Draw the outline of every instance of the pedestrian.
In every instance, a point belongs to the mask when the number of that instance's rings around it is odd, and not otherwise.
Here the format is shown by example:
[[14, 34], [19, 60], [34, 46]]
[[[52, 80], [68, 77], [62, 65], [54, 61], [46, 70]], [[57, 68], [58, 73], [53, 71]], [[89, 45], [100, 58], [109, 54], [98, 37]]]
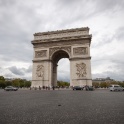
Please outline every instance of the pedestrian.
[[46, 91], [48, 89], [47, 85], [46, 87]]
[[45, 86], [43, 86], [43, 89], [45, 89]]
[[87, 92], [89, 90], [89, 86], [86, 85], [85, 88]]
[[39, 85], [39, 90], [41, 90], [41, 87]]
[[53, 91], [55, 89], [54, 85], [53, 87]]
[[50, 90], [50, 86], [48, 86], [48, 90]]

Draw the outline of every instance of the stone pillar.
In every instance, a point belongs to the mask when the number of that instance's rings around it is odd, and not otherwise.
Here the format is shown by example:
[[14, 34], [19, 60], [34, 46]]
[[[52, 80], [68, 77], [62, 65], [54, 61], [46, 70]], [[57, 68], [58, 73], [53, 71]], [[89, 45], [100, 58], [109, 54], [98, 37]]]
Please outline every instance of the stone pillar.
[[33, 66], [32, 82], [32, 86], [30, 87], [38, 87], [41, 86], [39, 87], [46, 86], [51, 86], [52, 78], [51, 79], [52, 75], [52, 66], [51, 61], [47, 60], [49, 61], [41, 61], [37, 62], [39, 61], [34, 61]]
[[71, 65], [70, 69], [71, 67], [70, 76], [70, 86], [83, 86], [87, 85], [92, 86], [91, 70], [90, 60], [91, 59], [71, 59], [70, 62], [70, 67]]
[[53, 67], [53, 80], [52, 84], [53, 86], [57, 86], [57, 64], [54, 64]]
[[44, 84], [44, 67], [43, 63], [37, 62], [33, 62], [33, 68], [32, 81], [32, 87], [40, 87], [38, 86], [42, 87]]
[[70, 85], [73, 86], [83, 86], [87, 85], [92, 86], [91, 68], [91, 66], [90, 59], [91, 61], [90, 52], [90, 48], [89, 44], [85, 44], [81, 46], [76, 45], [78, 46], [74, 45], [76, 46], [72, 46], [71, 51], [71, 55], [72, 55], [70, 59], [70, 78], [71, 76], [70, 81]]

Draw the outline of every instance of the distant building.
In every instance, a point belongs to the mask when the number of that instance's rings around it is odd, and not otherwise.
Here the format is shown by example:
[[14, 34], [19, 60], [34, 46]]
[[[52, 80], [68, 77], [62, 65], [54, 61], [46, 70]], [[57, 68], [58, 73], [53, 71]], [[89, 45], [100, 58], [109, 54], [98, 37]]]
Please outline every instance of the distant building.
[[97, 78], [92, 80], [93, 83], [98, 83], [107, 82], [112, 83], [110, 82], [115, 81], [109, 77], [106, 78]]
[[17, 79], [21, 80], [25, 80], [26, 82], [26, 79], [16, 78], [5, 78], [5, 81], [12, 81]]

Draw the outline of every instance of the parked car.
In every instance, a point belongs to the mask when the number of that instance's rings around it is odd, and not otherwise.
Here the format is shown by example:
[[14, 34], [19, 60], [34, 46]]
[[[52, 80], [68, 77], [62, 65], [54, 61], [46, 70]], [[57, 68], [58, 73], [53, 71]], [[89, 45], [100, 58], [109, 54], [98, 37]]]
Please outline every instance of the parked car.
[[119, 85], [110, 85], [109, 89], [111, 90], [109, 91], [124, 91], [124, 88]]
[[4, 90], [9, 91], [17, 91], [19, 89], [17, 87], [9, 86], [7, 86], [7, 88], [6, 86]]
[[73, 90], [83, 90], [84, 87], [79, 86], [75, 86], [74, 85]]
[[85, 86], [86, 91], [93, 91], [94, 90], [93, 86]]
[[89, 90], [92, 91], [94, 90], [93, 86], [89, 86]]

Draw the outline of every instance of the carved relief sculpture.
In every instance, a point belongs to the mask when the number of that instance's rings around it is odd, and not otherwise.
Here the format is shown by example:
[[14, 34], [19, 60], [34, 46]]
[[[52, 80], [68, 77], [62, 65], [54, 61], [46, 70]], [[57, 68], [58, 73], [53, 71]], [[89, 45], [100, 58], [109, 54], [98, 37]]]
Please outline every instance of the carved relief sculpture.
[[79, 76], [77, 77], [86, 77], [86, 73], [87, 75], [86, 70], [86, 64], [82, 63], [80, 64], [76, 64], [77, 69], [77, 73], [75, 73]]
[[85, 47], [78, 47], [73, 49], [73, 53], [76, 55], [83, 55], [87, 54], [87, 48]]
[[36, 73], [37, 77], [44, 77], [44, 66], [42, 65], [37, 65]]
[[46, 57], [47, 55], [47, 50], [43, 50], [39, 51], [35, 51], [35, 57], [37, 58], [42, 57]]

